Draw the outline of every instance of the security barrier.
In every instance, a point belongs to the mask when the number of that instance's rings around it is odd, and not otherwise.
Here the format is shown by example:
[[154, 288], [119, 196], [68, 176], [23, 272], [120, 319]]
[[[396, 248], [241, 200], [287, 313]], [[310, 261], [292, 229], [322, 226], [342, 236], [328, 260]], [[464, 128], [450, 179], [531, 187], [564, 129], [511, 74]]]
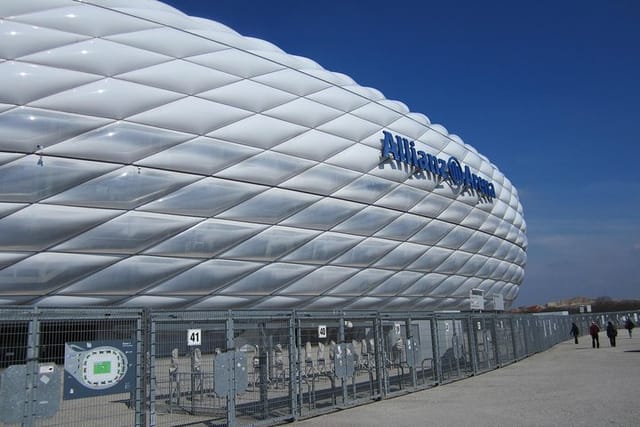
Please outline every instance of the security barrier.
[[77, 426], [91, 425], [116, 426], [231, 425], [270, 425], [436, 386], [510, 364], [568, 339], [572, 321], [586, 334], [592, 320], [603, 326], [610, 320], [620, 328], [629, 316], [637, 323], [640, 312], [626, 312], [571, 315], [512, 315], [501, 313], [422, 312], [312, 311], [154, 311], [139, 309], [69, 309], [1, 308], [0, 313], [0, 425]]

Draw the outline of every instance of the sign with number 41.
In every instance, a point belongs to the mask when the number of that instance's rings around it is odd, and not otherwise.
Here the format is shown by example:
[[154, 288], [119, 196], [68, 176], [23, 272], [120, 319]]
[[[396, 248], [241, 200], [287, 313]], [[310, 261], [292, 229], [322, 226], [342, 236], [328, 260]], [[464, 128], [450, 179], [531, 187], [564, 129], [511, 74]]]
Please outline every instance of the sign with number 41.
[[202, 336], [201, 329], [188, 329], [187, 334], [187, 345], [190, 346], [200, 346], [201, 344]]

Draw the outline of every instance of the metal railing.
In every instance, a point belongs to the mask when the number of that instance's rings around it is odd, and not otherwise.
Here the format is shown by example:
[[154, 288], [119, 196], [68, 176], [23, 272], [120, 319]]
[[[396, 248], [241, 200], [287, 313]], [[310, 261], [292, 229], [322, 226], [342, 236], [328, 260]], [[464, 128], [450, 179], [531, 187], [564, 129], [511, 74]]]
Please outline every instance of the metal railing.
[[270, 425], [419, 390], [492, 370], [545, 350], [567, 339], [573, 321], [585, 335], [592, 320], [603, 326], [610, 320], [621, 328], [627, 317], [637, 322], [640, 312], [595, 313], [576, 315], [534, 315], [494, 313], [464, 313], [341, 311], [154, 311], [138, 309], [69, 309], [1, 308], [0, 313], [0, 425], [52, 426], [95, 425], [113, 426], [234, 425]]

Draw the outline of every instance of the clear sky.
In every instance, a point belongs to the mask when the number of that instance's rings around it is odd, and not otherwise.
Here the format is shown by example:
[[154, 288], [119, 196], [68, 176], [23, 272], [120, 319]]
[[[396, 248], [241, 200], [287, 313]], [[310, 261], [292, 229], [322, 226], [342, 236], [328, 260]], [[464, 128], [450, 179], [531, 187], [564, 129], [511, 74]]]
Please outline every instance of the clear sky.
[[524, 282], [514, 306], [537, 304], [575, 296], [626, 298], [640, 298], [640, 137], [640, 0], [491, 1], [349, 0], [296, 1], [292, 0], [167, 0], [169, 4], [190, 15], [216, 20], [244, 35], [267, 40], [287, 52], [313, 59], [326, 69], [347, 74], [359, 84], [379, 89], [387, 98], [402, 101], [412, 111], [422, 113], [460, 137], [496, 164], [518, 189], [528, 227], [529, 250]]

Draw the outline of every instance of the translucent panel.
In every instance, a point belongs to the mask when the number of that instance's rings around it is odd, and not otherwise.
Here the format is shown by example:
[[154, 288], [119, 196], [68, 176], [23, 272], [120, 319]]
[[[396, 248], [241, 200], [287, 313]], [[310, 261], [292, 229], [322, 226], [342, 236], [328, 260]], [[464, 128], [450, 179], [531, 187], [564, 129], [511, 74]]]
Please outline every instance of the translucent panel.
[[385, 280], [393, 274], [392, 272], [384, 270], [366, 269], [359, 272], [328, 292], [331, 295], [359, 296], [373, 288]]
[[437, 245], [444, 247], [453, 249], [457, 249], [469, 239], [474, 232], [475, 231], [459, 226], [455, 226]]
[[319, 232], [285, 227], [272, 227], [253, 237], [241, 243], [222, 255], [222, 257], [239, 259], [263, 261], [275, 260], [302, 245], [316, 236]]
[[45, 156], [30, 155], [0, 167], [0, 200], [20, 202], [34, 202], [58, 193], [114, 169], [116, 165]]
[[234, 49], [227, 49], [212, 53], [189, 57], [189, 60], [196, 63], [242, 77], [246, 79], [259, 75], [264, 74], [283, 69], [284, 66], [249, 53]]
[[239, 163], [243, 160], [260, 152], [261, 150], [246, 146], [205, 137], [199, 137], [192, 140], [170, 148], [137, 162], [139, 165], [210, 175], [228, 166]]
[[480, 253], [492, 257], [498, 249], [502, 243], [502, 240], [497, 237], [491, 236], [490, 236], [481, 250]]
[[140, 296], [134, 297], [123, 302], [118, 304], [118, 306], [127, 307], [138, 307], [161, 308], [182, 307], [188, 299], [182, 298], [152, 296], [146, 295], [144, 296]]
[[375, 234], [376, 237], [400, 240], [406, 240], [421, 228], [424, 227], [428, 220], [418, 216], [405, 213]]
[[348, 300], [347, 298], [331, 297], [323, 296], [325, 297], [320, 297], [304, 305], [303, 308], [307, 310], [322, 310], [333, 309], [336, 307], [340, 307], [345, 305]]
[[[105, 40], [101, 38], [94, 38], [80, 42], [61, 46], [29, 55], [20, 59], [29, 62], [47, 65], [58, 68], [64, 68], [106, 76], [113, 76], [124, 72], [149, 66], [170, 60], [170, 57]], [[119, 61], [113, 61], [114, 57], [118, 57]]]
[[382, 283], [370, 291], [367, 295], [384, 296], [392, 296], [397, 295], [404, 291], [412, 285], [424, 275], [412, 272], [399, 272], [386, 280]]
[[410, 241], [418, 243], [430, 245], [434, 245], [438, 242], [455, 227], [455, 225], [436, 220], [428, 222], [426, 226], [412, 237], [411, 237]]
[[245, 119], [236, 121], [226, 126], [208, 134], [208, 136], [261, 148], [268, 149], [300, 134], [308, 129], [294, 124], [260, 115], [255, 115]]
[[447, 273], [452, 274], [457, 273], [468, 260], [472, 255], [467, 253], [461, 252], [454, 252], [438, 266], [436, 267], [435, 271], [442, 273]]
[[0, 269], [4, 268], [21, 260], [32, 254], [26, 253], [4, 252], [0, 252]]
[[228, 284], [232, 281], [254, 271], [263, 266], [263, 264], [257, 263], [215, 259], [204, 262], [148, 290], [144, 293], [158, 295], [207, 295]]
[[241, 204], [219, 215], [220, 218], [243, 220], [271, 223], [276, 223], [293, 214], [316, 201], [319, 197], [275, 188], [258, 195], [248, 201]]
[[214, 178], [205, 178], [184, 187], [168, 195], [139, 208], [145, 210], [207, 217], [212, 216], [244, 201], [264, 191], [266, 187]]
[[237, 82], [201, 93], [198, 96], [221, 104], [228, 105], [258, 113], [278, 105], [284, 104], [296, 99], [295, 95], [249, 80], [242, 80]]
[[499, 265], [500, 261], [496, 260], [492, 258], [488, 258], [486, 263], [484, 265], [476, 274], [476, 276], [481, 277], [493, 277], [493, 273]]
[[483, 279], [477, 278], [468, 278], [450, 295], [453, 296], [468, 297], [472, 289], [477, 289]]
[[191, 309], [222, 309], [226, 310], [231, 309], [245, 308], [257, 298], [239, 297], [218, 295], [203, 300], [188, 307]]
[[249, 237], [262, 231], [265, 227], [264, 225], [217, 220], [212, 219], [201, 223], [182, 233], [161, 243], [145, 252], [149, 254], [172, 256], [183, 256], [206, 258], [212, 257], [224, 250], [239, 242], [243, 241]]
[[382, 298], [366, 297], [362, 297], [353, 300], [353, 302], [348, 305], [345, 309], [352, 309], [356, 310], [361, 309], [370, 309], [379, 308], [382, 306], [384, 299]]
[[358, 272], [359, 270], [340, 267], [326, 266], [317, 269], [311, 273], [305, 276], [293, 284], [287, 286], [278, 292], [279, 294], [294, 295], [319, 295]]
[[312, 129], [309, 130], [274, 147], [272, 150], [298, 157], [318, 161], [322, 161], [351, 145], [352, 141]]
[[310, 169], [299, 174], [282, 184], [282, 187], [289, 188], [301, 191], [329, 195], [339, 188], [355, 180], [360, 174], [341, 168], [331, 166], [324, 164], [319, 164]]
[[105, 8], [91, 7], [75, 4], [69, 7], [40, 10], [33, 13], [19, 16], [21, 21], [39, 26], [58, 29], [67, 32], [84, 34], [96, 37], [119, 33], [125, 33], [158, 26], [158, 24], [121, 13], [116, 13]]
[[18, 159], [22, 157], [24, 155], [17, 153], [8, 153], [0, 152], [0, 165], [2, 165]]
[[359, 95], [338, 87], [332, 86], [320, 91], [318, 91], [306, 97], [311, 99], [341, 110], [347, 112], [351, 111], [361, 106], [370, 102], [369, 100]]
[[158, 241], [164, 240], [195, 223], [197, 219], [188, 217], [163, 215], [141, 212], [127, 212], [127, 213], [111, 220], [57, 246], [52, 250], [63, 251], [75, 251], [87, 253], [106, 253], [133, 254], [143, 250]]
[[236, 122], [252, 114], [248, 111], [190, 96], [128, 118], [132, 121], [149, 125], [166, 128], [203, 135], [228, 124]]
[[444, 281], [448, 276], [441, 274], [434, 273], [430, 274], [427, 274], [414, 283], [411, 287], [402, 292], [402, 295], [407, 296], [423, 296], [428, 295]]
[[130, 123], [119, 121], [94, 131], [83, 134], [71, 140], [62, 142], [46, 150], [47, 154], [84, 158], [122, 163], [132, 163], [139, 159], [167, 149], [171, 146], [191, 138], [191, 135], [179, 133], [152, 127], [137, 125]]
[[380, 151], [361, 144], [355, 144], [341, 151], [326, 161], [328, 163], [348, 169], [359, 171], [365, 173], [378, 166], [380, 159]]
[[290, 69], [286, 69], [255, 77], [253, 80], [267, 85], [276, 88], [301, 96], [308, 95], [330, 86], [330, 84], [302, 73], [296, 70]]
[[101, 271], [75, 283], [58, 292], [59, 294], [74, 295], [119, 295], [128, 296], [136, 293], [166, 278], [179, 273], [197, 263], [195, 260], [161, 257], [134, 256], [123, 260]]
[[118, 258], [114, 257], [78, 254], [39, 253], [0, 271], [0, 295], [9, 295], [13, 294], [26, 295], [41, 295], [71, 283], [79, 278], [116, 262]]
[[354, 116], [346, 114], [335, 119], [318, 127], [318, 130], [334, 134], [341, 137], [356, 141], [362, 140], [364, 138], [377, 132], [381, 131], [382, 127], [380, 125], [360, 119]]
[[488, 213], [479, 209], [472, 209], [469, 215], [463, 220], [462, 220], [460, 224], [473, 229], [479, 229], [486, 221], [489, 215]]
[[470, 276], [475, 275], [479, 272], [487, 261], [487, 257], [481, 255], [473, 255], [463, 267], [459, 269], [458, 273], [462, 275], [466, 275]]
[[435, 218], [439, 216], [443, 211], [449, 207], [452, 202], [452, 200], [446, 198], [435, 194], [431, 194], [424, 199], [413, 208], [411, 210], [412, 213], [423, 215], [428, 217]]
[[144, 203], [170, 193], [196, 179], [197, 177], [187, 175], [156, 170], [139, 168], [132, 166], [127, 166], [78, 186], [47, 200], [49, 203], [76, 204], [88, 206], [131, 209]]
[[319, 200], [319, 201], [303, 211], [283, 221], [283, 225], [289, 225], [301, 227], [314, 228], [328, 230], [336, 224], [350, 217], [364, 207], [362, 205], [329, 198]]
[[417, 203], [425, 196], [425, 192], [406, 185], [399, 185], [375, 203], [378, 205], [400, 210], [406, 212]]
[[45, 307], [83, 307], [107, 304], [112, 300], [112, 298], [102, 297], [103, 298], [95, 297], [86, 297], [64, 296], [55, 295], [36, 300], [32, 304]]
[[49, 147], [63, 140], [69, 139], [89, 130], [106, 124], [109, 120], [68, 114], [25, 107], [20, 107], [0, 114], [0, 149], [9, 151], [34, 152], [41, 147]]
[[[238, 77], [219, 71], [182, 60], [173, 60], [149, 67], [132, 71], [118, 76], [121, 79], [185, 94], [192, 95], [218, 87], [227, 85], [240, 79]], [[188, 78], [175, 78], [178, 76], [188, 76]]]
[[358, 244], [362, 239], [354, 236], [344, 235], [333, 233], [324, 233], [283, 258], [283, 261], [300, 262], [316, 264], [324, 264], [342, 253]]
[[382, 195], [386, 193], [397, 184], [383, 179], [368, 175], [364, 175], [355, 181], [346, 186], [335, 193], [334, 196], [345, 199], [367, 203], [372, 203], [378, 199]]
[[1, 218], [10, 214], [27, 206], [27, 204], [17, 203], [1, 203], [0, 201], [0, 218]]
[[217, 176], [224, 178], [252, 181], [257, 183], [275, 186], [306, 169], [311, 168], [315, 163], [308, 161], [268, 151], [257, 155], [244, 161], [239, 164], [230, 167], [218, 173]]
[[434, 271], [437, 267], [443, 263], [445, 259], [449, 257], [453, 252], [453, 251], [446, 249], [434, 247], [429, 250], [412, 264], [408, 268], [412, 270], [416, 270], [429, 272]]
[[385, 126], [395, 121], [402, 116], [401, 114], [377, 103], [369, 103], [352, 111], [351, 114], [360, 118], [371, 122], [378, 123]]
[[0, 102], [11, 104], [23, 105], [40, 98], [53, 94], [100, 79], [100, 76], [25, 63], [21, 62], [6, 61], [0, 63], [0, 79], [8, 90], [0, 91]]
[[411, 298], [401, 297], [397, 297], [395, 298], [390, 298], [386, 300], [383, 304], [385, 310], [405, 310], [410, 307], [415, 303], [415, 299]]
[[0, 57], [7, 59], [13, 59], [50, 48], [73, 43], [86, 39], [88, 37], [77, 34], [39, 27], [4, 19], [0, 21]]
[[370, 206], [360, 211], [334, 228], [334, 231], [339, 231], [368, 236], [372, 235], [378, 230], [386, 225], [398, 217], [399, 213], [395, 211]]
[[239, 280], [221, 292], [222, 294], [241, 295], [268, 295], [289, 283], [312, 271], [315, 267], [294, 264], [272, 263], [257, 271]]
[[432, 290], [432, 295], [444, 296], [448, 296], [453, 294], [462, 284], [467, 278], [460, 276], [448, 276], [433, 292]]
[[438, 301], [434, 298], [426, 297], [428, 298], [423, 298], [418, 301], [414, 301], [414, 309], [434, 309], [432, 308], [436, 306], [436, 301]]
[[81, 86], [71, 90], [65, 91], [31, 103], [32, 106], [75, 113], [119, 119], [126, 118], [131, 115], [144, 111], [156, 106], [166, 104], [182, 96], [177, 93], [110, 78], [106, 78], [99, 81]]
[[289, 122], [295, 123], [308, 128], [314, 128], [328, 121], [336, 118], [344, 113], [341, 111], [313, 101], [303, 98], [300, 98], [264, 112], [264, 114], [273, 117]]
[[299, 307], [303, 299], [299, 298], [279, 296], [272, 297], [266, 298], [251, 306], [251, 309], [256, 310], [269, 310], [291, 308], [295, 307]]
[[425, 250], [425, 246], [405, 242], [401, 244], [379, 261], [376, 263], [376, 267], [399, 269], [408, 265], [422, 255]]
[[365, 240], [357, 246], [347, 252], [332, 262], [334, 264], [364, 267], [370, 265], [392, 250], [397, 246], [397, 242], [391, 242], [379, 239], [370, 238]]
[[33, 205], [0, 219], [0, 246], [5, 250], [43, 250], [50, 246], [103, 222], [120, 213], [112, 210], [76, 208], [38, 204]]
[[489, 237], [487, 234], [477, 231], [473, 235], [469, 237], [467, 241], [459, 248], [465, 251], [474, 253], [478, 252], [481, 248], [486, 242]]
[[456, 223], [460, 223], [470, 212], [473, 208], [466, 204], [454, 201], [446, 210], [439, 215], [439, 219], [447, 221]]
[[106, 39], [162, 54], [176, 58], [183, 58], [189, 56], [227, 49], [227, 47], [206, 39], [191, 35], [186, 32], [166, 27], [162, 27], [153, 29], [126, 33], [105, 37]]

